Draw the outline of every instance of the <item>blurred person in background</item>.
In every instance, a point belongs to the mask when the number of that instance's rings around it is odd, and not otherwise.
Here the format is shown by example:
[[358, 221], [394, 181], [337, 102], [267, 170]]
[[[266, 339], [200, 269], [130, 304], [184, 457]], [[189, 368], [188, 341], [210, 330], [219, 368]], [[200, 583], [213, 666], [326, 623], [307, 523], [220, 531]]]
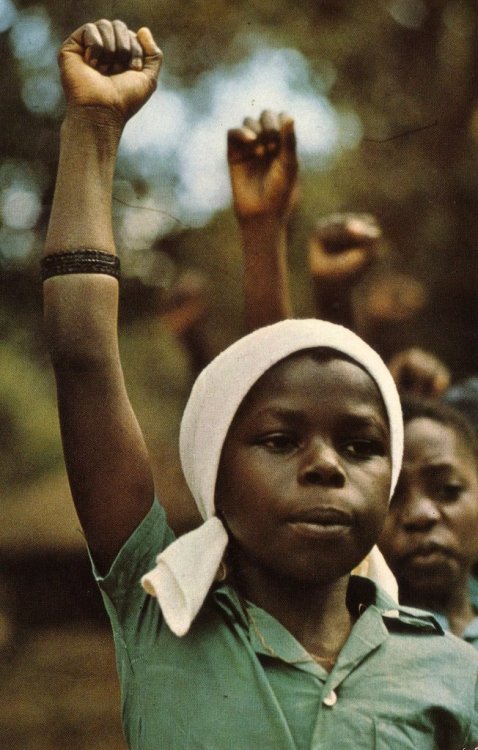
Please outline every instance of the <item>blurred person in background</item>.
[[472, 597], [472, 568], [478, 556], [478, 439], [472, 426], [461, 413], [439, 401], [408, 396], [402, 399], [405, 428], [404, 439], [404, 457], [401, 474], [386, 519], [379, 545], [398, 580], [400, 602], [432, 611], [444, 628], [463, 638], [478, 648], [478, 613]]
[[[478, 436], [478, 378], [475, 374], [471, 376], [453, 383], [444, 393], [442, 397], [444, 403], [448, 404], [462, 413], [471, 424]], [[474, 607], [478, 612], [478, 557], [473, 567], [473, 574], [470, 580], [470, 589]]]

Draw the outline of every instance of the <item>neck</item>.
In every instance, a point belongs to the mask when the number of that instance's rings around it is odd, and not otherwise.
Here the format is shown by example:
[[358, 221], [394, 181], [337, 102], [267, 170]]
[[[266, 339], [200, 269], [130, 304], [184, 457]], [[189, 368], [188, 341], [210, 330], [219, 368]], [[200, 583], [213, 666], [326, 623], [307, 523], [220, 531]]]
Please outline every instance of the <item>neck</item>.
[[400, 600], [403, 604], [433, 611], [446, 616], [451, 632], [459, 637], [463, 635], [466, 628], [476, 616], [471, 603], [468, 588], [468, 575], [463, 579], [448, 586], [442, 591], [427, 592], [417, 591], [406, 584], [400, 584]]
[[313, 655], [331, 660], [335, 659], [350, 634], [353, 623], [353, 619], [346, 605], [346, 595], [349, 578], [349, 574], [330, 582], [310, 583], [287, 579], [260, 567], [251, 561], [235, 560], [233, 566], [236, 584], [242, 596], [263, 609], [273, 616]]

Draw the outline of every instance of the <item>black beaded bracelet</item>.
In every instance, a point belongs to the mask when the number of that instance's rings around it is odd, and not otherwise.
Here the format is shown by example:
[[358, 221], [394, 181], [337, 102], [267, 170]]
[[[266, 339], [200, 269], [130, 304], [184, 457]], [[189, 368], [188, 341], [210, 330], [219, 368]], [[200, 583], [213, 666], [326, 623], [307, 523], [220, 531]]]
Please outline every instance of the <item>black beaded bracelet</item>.
[[120, 262], [118, 257], [109, 253], [85, 248], [69, 252], [53, 253], [42, 258], [40, 265], [42, 282], [53, 276], [83, 273], [104, 274], [112, 276], [119, 279], [120, 275]]

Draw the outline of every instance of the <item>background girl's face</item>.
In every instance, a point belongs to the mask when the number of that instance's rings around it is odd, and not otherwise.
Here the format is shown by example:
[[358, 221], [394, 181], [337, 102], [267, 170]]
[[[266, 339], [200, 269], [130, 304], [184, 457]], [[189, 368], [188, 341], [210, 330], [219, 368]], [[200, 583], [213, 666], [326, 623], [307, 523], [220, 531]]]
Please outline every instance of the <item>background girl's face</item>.
[[451, 587], [461, 580], [465, 580], [478, 553], [478, 469], [473, 451], [452, 427], [429, 418], [414, 418], [405, 425], [405, 446], [402, 470], [380, 541], [380, 546], [402, 589], [412, 593], [416, 603], [450, 595]]
[[377, 539], [386, 514], [391, 476], [390, 444], [388, 421], [378, 388], [367, 373], [354, 363], [335, 356], [319, 359], [314, 354], [301, 352], [271, 368], [255, 385], [239, 408], [225, 442], [218, 475], [216, 502], [235, 543], [236, 553], [245, 556], [252, 564], [289, 578], [305, 581], [327, 581], [345, 574], [363, 559]]

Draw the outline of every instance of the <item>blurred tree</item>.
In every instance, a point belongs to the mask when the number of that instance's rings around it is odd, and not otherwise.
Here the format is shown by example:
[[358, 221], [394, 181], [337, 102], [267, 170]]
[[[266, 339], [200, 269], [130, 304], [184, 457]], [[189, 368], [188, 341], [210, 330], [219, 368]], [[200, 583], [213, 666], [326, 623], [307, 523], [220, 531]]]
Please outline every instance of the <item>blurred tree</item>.
[[[246, 0], [240, 4], [219, 0], [193, 0], [181, 11], [173, 0], [157, 3], [96, 0], [45, 1], [41, 6], [15, 0], [20, 19], [39, 12], [50, 35], [50, 48], [89, 18], [120, 17], [133, 27], [149, 24], [165, 52], [164, 81], [189, 91], [212, 70], [222, 75], [261, 46], [296, 49], [308, 60], [313, 86], [320, 76], [329, 99], [353, 130], [352, 112], [360, 119], [362, 134], [358, 147], [343, 151], [317, 169], [317, 162], [303, 157], [301, 204], [291, 223], [291, 276], [298, 314], [310, 314], [313, 309], [306, 259], [306, 236], [319, 216], [334, 211], [365, 211], [377, 215], [389, 244], [394, 271], [407, 271], [428, 288], [428, 305], [419, 318], [403, 326], [386, 329], [377, 345], [388, 353], [401, 346], [422, 345], [444, 359], [456, 377], [478, 370], [478, 306], [477, 302], [478, 186], [478, 7], [475, 0], [305, 0]], [[0, 378], [1, 451], [3, 464], [12, 476], [32, 476], [58, 460], [58, 435], [50, 417], [53, 395], [40, 335], [39, 285], [34, 279], [36, 259], [43, 235], [56, 166], [61, 105], [46, 113], [26, 106], [24, 86], [29, 74], [28, 51], [19, 59], [11, 28], [0, 32], [2, 107], [0, 111], [0, 197], [8, 185], [2, 167], [9, 159], [24, 160], [43, 199], [43, 212], [36, 224], [2, 234], [7, 216], [0, 214], [0, 323], [2, 367]], [[189, 363], [184, 350], [150, 325], [154, 300], [143, 282], [125, 280], [123, 297], [123, 345], [135, 397], [145, 417], [162, 413], [158, 439], [173, 439], [168, 419], [176, 421], [190, 381]], [[210, 279], [209, 330], [212, 350], [220, 349], [242, 331], [239, 243], [231, 211], [225, 209], [201, 228], [190, 228], [176, 221], [170, 234], [152, 245], [172, 258], [178, 273], [192, 266]], [[158, 343], [167, 349], [167, 370], [180, 372], [175, 389], [161, 398], [151, 383]], [[19, 403], [29, 403], [39, 399], [45, 412], [26, 425]], [[17, 244], [32, 242], [21, 260], [8, 245], [16, 230]], [[52, 446], [37, 459], [21, 460], [39, 444]], [[148, 194], [148, 177], [133, 186], [139, 198]], [[40, 56], [48, 75], [55, 66], [44, 49]], [[37, 379], [48, 384], [44, 393], [31, 390]], [[172, 185], [177, 178], [165, 162], [164, 171]], [[196, 101], [197, 118], [208, 102]], [[182, 140], [176, 145], [179, 153], [188, 144]], [[51, 429], [53, 443], [49, 443], [44, 432]], [[346, 126], [341, 138], [352, 137]], [[161, 196], [152, 199], [160, 210]], [[158, 120], [158, 141], [163, 137]]]

